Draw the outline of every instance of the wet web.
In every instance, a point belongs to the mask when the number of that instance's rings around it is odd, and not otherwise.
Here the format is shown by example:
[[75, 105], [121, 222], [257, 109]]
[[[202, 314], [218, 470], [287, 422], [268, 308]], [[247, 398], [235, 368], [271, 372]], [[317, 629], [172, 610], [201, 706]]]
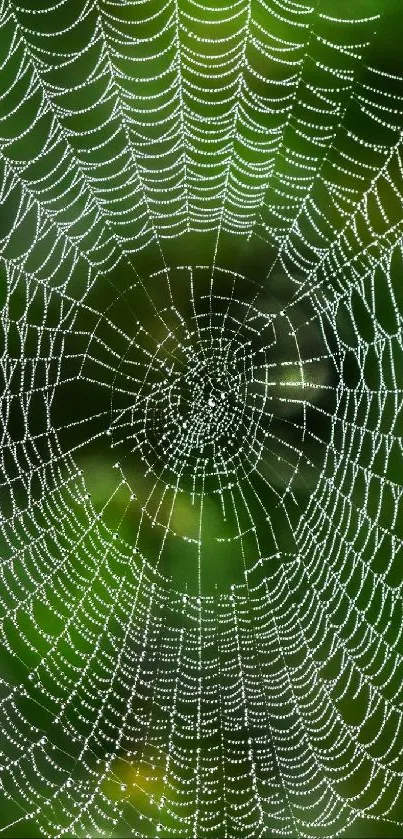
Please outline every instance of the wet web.
[[402, 681], [403, 179], [401, 78], [382, 59], [382, 3], [307, 4], [278, 0], [197, 3], [193, 0], [15, 2], [0, 0], [0, 157], [1, 449], [0, 476], [1, 610], [1, 828], [6, 836], [335, 836], [365, 817], [394, 826], [401, 818], [402, 760]]

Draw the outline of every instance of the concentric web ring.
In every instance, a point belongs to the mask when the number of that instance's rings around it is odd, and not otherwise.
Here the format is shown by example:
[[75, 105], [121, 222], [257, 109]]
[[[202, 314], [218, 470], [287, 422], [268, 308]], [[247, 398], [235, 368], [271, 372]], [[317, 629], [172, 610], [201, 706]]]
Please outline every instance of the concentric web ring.
[[[153, 566], [172, 579], [174, 586], [198, 594], [213, 592], [224, 577], [227, 585], [247, 582], [247, 573], [257, 564], [296, 553], [293, 531], [317, 481], [325, 459], [337, 397], [336, 341], [333, 326], [326, 312], [315, 311], [309, 301], [292, 302], [290, 285], [285, 278], [276, 282], [276, 295], [268, 295], [257, 283], [231, 271], [196, 267], [184, 267], [157, 272], [144, 283], [132, 284], [101, 312], [90, 310], [97, 327], [90, 333], [80, 329], [80, 317], [88, 322], [89, 299], [80, 306], [66, 351], [66, 366], [61, 363], [59, 385], [52, 399], [53, 424], [66, 451], [73, 450], [85, 464], [86, 450], [96, 441], [100, 455], [113, 454], [113, 469], [131, 490], [131, 544], [146, 555], [151, 529], [156, 550]], [[76, 407], [77, 415], [70, 414], [66, 424], [62, 418], [66, 400]], [[175, 555], [179, 541], [182, 560], [175, 573]], [[190, 574], [183, 579], [184, 556]], [[86, 399], [76, 396], [85, 386]], [[92, 298], [100, 298], [95, 286]]]

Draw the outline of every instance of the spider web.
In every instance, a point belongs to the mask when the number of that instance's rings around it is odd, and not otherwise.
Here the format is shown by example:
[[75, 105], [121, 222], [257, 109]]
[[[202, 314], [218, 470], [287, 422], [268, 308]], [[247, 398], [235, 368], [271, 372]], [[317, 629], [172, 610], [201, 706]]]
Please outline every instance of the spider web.
[[8, 836], [333, 836], [375, 817], [391, 827], [401, 819], [402, 757], [402, 661], [403, 201], [402, 84], [385, 51], [386, 4], [336, 2], [148, 0], [0, 0], [1, 481], [1, 831]]

